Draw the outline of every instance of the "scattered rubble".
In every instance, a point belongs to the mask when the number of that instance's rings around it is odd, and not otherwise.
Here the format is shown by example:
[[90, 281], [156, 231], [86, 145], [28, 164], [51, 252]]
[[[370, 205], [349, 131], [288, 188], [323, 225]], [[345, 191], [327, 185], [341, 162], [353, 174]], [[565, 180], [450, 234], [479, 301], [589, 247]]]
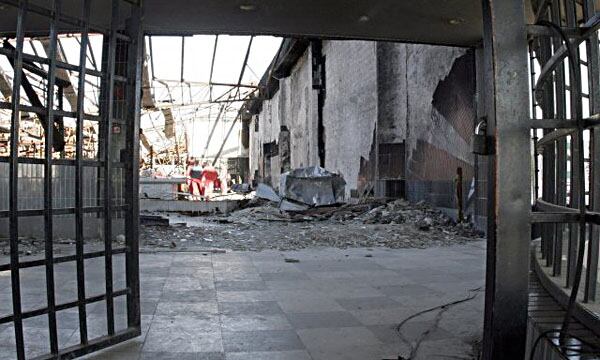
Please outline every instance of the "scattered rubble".
[[357, 204], [347, 204], [339, 206], [317, 207], [298, 212], [283, 211], [274, 203], [258, 199], [250, 202], [247, 208], [233, 212], [229, 216], [194, 218], [175, 217], [174, 221], [187, 221], [187, 227], [176, 227], [142, 226], [140, 237], [142, 248], [165, 247], [165, 239], [176, 242], [178, 251], [212, 248], [252, 251], [258, 251], [267, 249], [294, 250], [312, 247], [334, 247], [343, 248], [358, 247], [423, 248], [435, 246], [446, 246], [480, 239], [484, 235], [468, 223], [457, 223], [440, 211], [432, 208], [423, 203], [411, 204], [404, 200], [389, 201], [384, 199], [373, 199]]
[[[326, 247], [349, 248], [355, 247], [420, 248], [458, 244], [479, 239], [484, 235], [468, 223], [457, 223], [440, 211], [421, 203], [411, 204], [404, 200], [369, 199], [360, 203], [335, 206], [314, 207], [294, 212], [282, 211], [275, 203], [254, 197], [243, 209], [224, 215], [199, 216], [195, 217], [174, 213], [143, 214], [144, 222], [140, 227], [140, 247], [142, 251], [200, 251], [206, 253], [225, 250], [258, 251], [269, 249], [284, 250], [295, 250], [313, 247]], [[39, 239], [20, 238], [19, 243], [20, 254], [40, 255], [44, 253], [44, 241]], [[73, 253], [75, 241], [71, 239], [57, 239], [54, 244], [55, 254]], [[103, 249], [101, 239], [85, 239], [86, 249], [95, 247]], [[8, 255], [10, 250], [7, 239], [0, 239], [0, 254]], [[122, 246], [125, 242], [124, 235], [116, 235], [115, 246]]]

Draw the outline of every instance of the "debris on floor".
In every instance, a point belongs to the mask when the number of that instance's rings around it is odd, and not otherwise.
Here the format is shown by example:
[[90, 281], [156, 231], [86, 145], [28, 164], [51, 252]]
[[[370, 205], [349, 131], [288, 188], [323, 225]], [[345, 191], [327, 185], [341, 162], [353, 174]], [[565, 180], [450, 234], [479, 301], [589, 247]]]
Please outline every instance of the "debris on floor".
[[284, 173], [280, 175], [279, 193], [280, 197], [291, 202], [299, 203], [311, 206], [321, 206], [338, 204], [344, 202], [345, 188], [346, 183], [341, 176], [318, 166], [310, 166], [312, 167], [298, 168]]
[[[268, 249], [295, 250], [313, 247], [326, 247], [349, 248], [355, 247], [422, 248], [460, 244], [480, 238], [484, 235], [468, 223], [457, 223], [442, 212], [423, 203], [412, 204], [404, 200], [368, 199], [360, 203], [331, 206], [311, 207], [301, 211], [283, 211], [276, 203], [255, 197], [243, 208], [227, 215], [190, 216], [177, 213], [141, 213], [140, 245], [141, 251], [205, 251], [222, 250], [259, 251]], [[44, 252], [44, 239], [19, 238], [19, 252], [24, 255], [38, 255]], [[54, 250], [58, 255], [74, 252], [75, 239], [55, 239]], [[103, 239], [85, 238], [85, 247], [103, 249]], [[7, 255], [10, 250], [8, 239], [0, 239], [0, 253]], [[122, 247], [125, 243], [125, 235], [115, 234], [115, 244]]]
[[140, 232], [140, 243], [143, 249], [162, 248], [170, 248], [170, 241], [176, 242], [176, 251], [189, 251], [201, 249], [225, 249], [249, 251], [258, 251], [267, 249], [294, 250], [312, 247], [333, 247], [342, 248], [359, 247], [420, 248], [458, 244], [479, 239], [484, 235], [468, 223], [457, 223], [441, 211], [430, 207], [423, 203], [412, 204], [404, 200], [369, 199], [357, 204], [346, 204], [338, 206], [314, 207], [301, 211], [282, 211], [276, 203], [255, 198], [247, 207], [224, 216], [188, 217], [176, 214], [170, 214], [171, 222], [185, 222], [186, 226], [174, 227], [142, 226]]

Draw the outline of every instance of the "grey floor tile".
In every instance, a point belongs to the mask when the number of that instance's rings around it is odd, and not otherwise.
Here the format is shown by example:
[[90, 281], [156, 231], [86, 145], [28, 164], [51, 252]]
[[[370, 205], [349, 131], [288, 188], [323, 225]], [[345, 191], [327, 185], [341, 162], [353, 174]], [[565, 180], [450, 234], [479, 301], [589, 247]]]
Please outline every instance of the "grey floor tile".
[[234, 352], [226, 354], [226, 360], [293, 360], [312, 360], [309, 353], [305, 350], [295, 350], [291, 351], [275, 351], [253, 352]]
[[328, 350], [349, 348], [355, 346], [381, 345], [382, 344], [368, 328], [364, 327], [345, 327], [341, 328], [331, 328], [305, 329], [296, 330], [303, 343], [310, 352], [314, 350]]
[[368, 310], [390, 308], [398, 307], [400, 304], [392, 299], [388, 297], [382, 296], [378, 296], [374, 297], [368, 297], [345, 299], [335, 299], [341, 306], [347, 310], [352, 311]]
[[262, 290], [266, 290], [266, 284], [262, 281], [216, 281], [216, 287], [218, 291], [245, 291]]
[[[368, 310], [350, 311], [363, 325], [381, 325], [393, 323], [398, 323], [404, 320], [408, 317], [424, 309], [425, 308], [415, 308], [400, 306], [395, 308], [391, 308]], [[426, 319], [435, 315], [427, 314], [422, 317]]]
[[278, 300], [278, 303], [285, 313], [300, 313], [345, 311], [346, 310], [333, 299], [324, 296], [312, 295], [312, 296], [307, 296], [287, 297]]
[[272, 301], [277, 300], [279, 294], [273, 291], [257, 290], [250, 290], [248, 291], [218, 291], [217, 298], [219, 302], [243, 302], [266, 301]]
[[215, 290], [212, 289], [208, 290], [193, 290], [171, 291], [166, 291], [161, 293], [160, 301], [173, 302], [182, 302], [186, 303], [193, 302], [204, 302], [216, 300], [217, 296]]
[[163, 352], [142, 352], [139, 359], [142, 360], [225, 360], [225, 354], [221, 352], [207, 352], [185, 353]]
[[223, 315], [255, 314], [260, 315], [277, 315], [283, 313], [282, 309], [276, 301], [258, 301], [254, 302], [221, 302], [218, 304], [219, 308], [219, 313]]
[[[367, 360], [398, 359], [399, 354], [405, 357], [409, 355], [409, 351], [407, 347], [402, 345], [383, 344], [381, 345], [373, 345], [351, 346], [343, 348], [320, 348], [310, 349], [309, 352], [313, 360]], [[429, 360], [438, 359], [436, 358], [426, 359]], [[417, 359], [420, 360], [426, 360], [424, 359]]]
[[150, 352], [222, 352], [222, 345], [220, 331], [220, 326], [218, 316], [196, 317], [166, 317], [156, 316], [151, 326], [145, 341], [143, 351]]
[[260, 276], [264, 281], [287, 281], [306, 280], [310, 280], [306, 273], [300, 272], [276, 272], [274, 273], [261, 273]]
[[218, 310], [217, 301], [210, 301], [208, 302], [163, 302], [159, 303], [155, 314], [158, 316], [201, 316], [209, 314], [217, 314]]
[[382, 266], [372, 261], [364, 260], [357, 260], [353, 259], [349, 260], [343, 260], [314, 260], [302, 261], [294, 265], [305, 272], [322, 271], [346, 271], [369, 270], [385, 270]]
[[178, 291], [201, 290], [215, 290], [214, 281], [205, 280], [201, 280], [196, 278], [188, 277], [181, 277], [176, 279], [172, 278], [167, 279], [163, 288], [163, 292]]
[[221, 315], [221, 326], [223, 331], [250, 331], [273, 330], [288, 330], [293, 328], [287, 318], [283, 315], [258, 315], [256, 314], [252, 315], [245, 314], [241, 315]]
[[419, 284], [408, 284], [404, 285], [397, 285], [379, 286], [377, 289], [384, 294], [388, 296], [400, 296], [425, 297], [440, 297], [443, 293], [426, 286]]
[[295, 331], [290, 330], [285, 330], [281, 331], [260, 331], [238, 332], [222, 331], [223, 341], [223, 346], [226, 352], [243, 352], [274, 351], [303, 350], [304, 346]]
[[[438, 326], [434, 326], [434, 321], [420, 321], [417, 320], [404, 323], [400, 330], [403, 338], [409, 341], [414, 341], [420, 338], [427, 331], [426, 340], [441, 340], [455, 338], [455, 336], [450, 332]], [[385, 325], [377, 325], [368, 327], [375, 335], [378, 339], [384, 343], [389, 343], [396, 344], [402, 341], [397, 329], [398, 324], [387, 324]]]
[[349, 312], [343, 311], [339, 312], [303, 313], [291, 313], [287, 315], [289, 320], [295, 329], [318, 328], [332, 328], [347, 327], [362, 326], [362, 324]]

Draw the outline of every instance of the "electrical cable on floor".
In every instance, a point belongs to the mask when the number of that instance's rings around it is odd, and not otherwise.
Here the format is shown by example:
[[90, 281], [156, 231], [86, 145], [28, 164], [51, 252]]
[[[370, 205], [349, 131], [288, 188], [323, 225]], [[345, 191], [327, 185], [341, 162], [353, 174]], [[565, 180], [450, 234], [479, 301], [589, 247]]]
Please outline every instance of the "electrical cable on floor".
[[[550, 330], [542, 332], [536, 339], [533, 344], [530, 354], [530, 360], [534, 359], [535, 353], [539, 343], [551, 333], [560, 332], [558, 348], [563, 352], [564, 343], [567, 335], [584, 343], [582, 340], [570, 334], [568, 330], [571, 316], [576, 302], [581, 280], [583, 263], [585, 252], [585, 237], [586, 233], [585, 228], [584, 216], [582, 216], [580, 227], [580, 235], [578, 253], [574, 278], [570, 296], [562, 326], [560, 330]], [[571, 70], [570, 73], [573, 80], [572, 89], [581, 89], [581, 79], [575, 63], [575, 55], [572, 44], [560, 26], [549, 21], [542, 20], [537, 22], [538, 25], [549, 27], [561, 37], [565, 44], [567, 55]], [[580, 113], [574, 120], [578, 122], [578, 128], [579, 134], [577, 146], [583, 150], [582, 118]], [[579, 205], [582, 215], [585, 215], [585, 187], [581, 187]], [[600, 354], [600, 348], [597, 352], [585, 353], [591, 355]], [[583, 354], [583, 352], [571, 349], [567, 351]], [[583, 178], [583, 173], [580, 173], [580, 182]], [[592, 349], [597, 348], [596, 346], [589, 344]], [[575, 110], [579, 112], [580, 105]]]
[[413, 360], [418, 352], [421, 343], [435, 326], [424, 331], [414, 346], [402, 335], [401, 329], [407, 322], [417, 317], [436, 310], [440, 310], [434, 321], [436, 327], [441, 319], [441, 315], [452, 306], [467, 302], [474, 299], [483, 288], [482, 286], [476, 288], [467, 290], [472, 294], [462, 299], [450, 302], [430, 308], [418, 312], [406, 318], [397, 325], [395, 329], [400, 337], [400, 339], [410, 347], [410, 353], [408, 357], [404, 357], [399, 355], [397, 360]]

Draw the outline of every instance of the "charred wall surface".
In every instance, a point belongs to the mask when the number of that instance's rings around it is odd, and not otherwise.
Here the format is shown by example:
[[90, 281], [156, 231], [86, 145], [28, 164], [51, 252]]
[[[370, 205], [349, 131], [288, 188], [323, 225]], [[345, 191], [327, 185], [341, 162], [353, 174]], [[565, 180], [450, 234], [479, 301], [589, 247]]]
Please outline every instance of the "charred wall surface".
[[462, 189], [465, 213], [472, 212], [475, 201], [468, 202], [474, 192], [472, 187], [482, 179], [476, 179], [476, 166], [471, 150], [472, 135], [476, 116], [476, 86], [474, 53], [470, 50], [459, 48], [362, 41], [323, 41], [321, 49], [325, 65], [325, 97], [322, 110], [323, 132], [319, 135], [318, 122], [318, 91], [311, 85], [313, 66], [310, 45], [296, 64], [288, 77], [280, 79], [279, 91], [269, 100], [265, 100], [259, 114], [254, 117], [251, 126], [251, 173], [256, 172], [258, 181], [269, 180], [276, 187], [281, 167], [274, 158], [270, 162], [268, 174], [264, 174], [264, 144], [271, 143], [277, 145], [282, 126], [289, 132], [289, 155], [292, 168], [319, 164], [318, 145], [320, 135], [325, 145], [325, 168], [343, 175], [347, 183], [346, 197], [360, 196], [366, 193], [405, 197], [412, 201], [425, 200], [435, 206], [452, 210], [457, 208], [457, 169], [461, 168], [463, 176]]
[[[277, 186], [282, 169], [279, 154], [270, 159], [265, 158], [264, 149], [264, 144], [275, 144], [276, 148], [280, 146], [280, 131], [289, 131], [289, 144], [285, 144], [290, 149], [282, 149], [284, 153], [289, 152], [289, 167], [294, 168], [315, 165], [319, 164], [317, 145], [317, 126], [316, 91], [312, 89], [312, 79], [309, 47], [305, 53], [294, 66], [289, 76], [279, 80], [279, 89], [272, 98], [264, 101], [260, 113], [254, 116], [250, 125], [250, 173], [255, 181], [262, 181], [269, 177], [272, 186]], [[270, 172], [265, 174], [265, 162], [271, 161]]]
[[[365, 41], [328, 41], [323, 43], [323, 53], [325, 57], [326, 71], [326, 95], [323, 113], [323, 120], [325, 131], [325, 168], [342, 174], [346, 182], [346, 196], [350, 197], [352, 190], [362, 191], [367, 183], [376, 179], [376, 169], [373, 163], [375, 156], [372, 152], [378, 115], [377, 62], [377, 43]], [[368, 170], [361, 173], [361, 166]], [[359, 185], [359, 174], [361, 181]]]

